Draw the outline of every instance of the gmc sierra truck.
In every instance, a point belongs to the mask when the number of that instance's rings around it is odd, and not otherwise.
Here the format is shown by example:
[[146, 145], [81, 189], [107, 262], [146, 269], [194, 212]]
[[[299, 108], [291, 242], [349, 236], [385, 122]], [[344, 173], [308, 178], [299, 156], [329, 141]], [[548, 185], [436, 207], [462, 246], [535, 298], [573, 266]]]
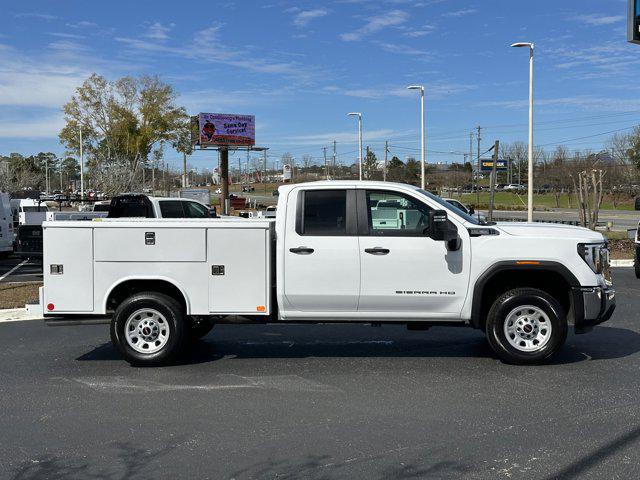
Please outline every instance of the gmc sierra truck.
[[102, 219], [90, 222], [45, 222], [44, 227], [44, 284], [39, 295], [46, 321], [51, 324], [111, 322], [111, 340], [129, 363], [143, 365], [168, 363], [192, 339], [206, 334], [216, 323], [230, 323], [361, 322], [375, 324], [404, 324], [411, 330], [440, 326], [464, 326], [482, 330], [498, 357], [513, 364], [541, 363], [560, 351], [571, 323], [579, 334], [610, 318], [615, 306], [615, 293], [611, 285], [607, 244], [601, 234], [587, 229], [553, 224], [486, 224], [430, 193], [409, 185], [377, 182], [329, 181], [281, 186], [275, 221], [260, 219]]

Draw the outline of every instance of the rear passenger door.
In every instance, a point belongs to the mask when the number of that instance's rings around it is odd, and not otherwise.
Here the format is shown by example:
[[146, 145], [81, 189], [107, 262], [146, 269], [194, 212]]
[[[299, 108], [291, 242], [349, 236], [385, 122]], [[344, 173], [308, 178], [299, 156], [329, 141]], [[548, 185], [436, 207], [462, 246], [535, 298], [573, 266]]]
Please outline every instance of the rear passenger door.
[[311, 189], [291, 192], [287, 201], [287, 228], [284, 241], [284, 296], [286, 304], [287, 318], [294, 318], [298, 312], [301, 317], [313, 317], [314, 311], [321, 317], [326, 315], [333, 316], [339, 312], [356, 313], [360, 288], [360, 259], [356, 223], [355, 191], [347, 189]]

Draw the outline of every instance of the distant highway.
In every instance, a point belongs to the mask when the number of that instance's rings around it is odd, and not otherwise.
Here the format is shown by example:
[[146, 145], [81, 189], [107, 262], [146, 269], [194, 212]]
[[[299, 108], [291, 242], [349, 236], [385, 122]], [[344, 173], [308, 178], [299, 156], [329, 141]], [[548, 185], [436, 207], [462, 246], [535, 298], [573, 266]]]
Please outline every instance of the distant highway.
[[[640, 219], [640, 212], [624, 210], [601, 210], [599, 216], [599, 221], [604, 223], [613, 222], [612, 230], [623, 231], [636, 228]], [[577, 210], [573, 209], [554, 209], [551, 211], [534, 211], [533, 220], [552, 221], [578, 221], [579, 219]], [[527, 219], [527, 211], [496, 211], [493, 218], [502, 219]], [[481, 212], [486, 215], [486, 211]]]

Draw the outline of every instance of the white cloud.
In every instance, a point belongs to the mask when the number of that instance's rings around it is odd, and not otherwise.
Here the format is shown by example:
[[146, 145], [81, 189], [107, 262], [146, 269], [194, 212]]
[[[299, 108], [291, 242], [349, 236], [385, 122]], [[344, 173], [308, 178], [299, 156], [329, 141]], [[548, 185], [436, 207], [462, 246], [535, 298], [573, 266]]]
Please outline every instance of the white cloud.
[[158, 22], [156, 22], [148, 26], [147, 33], [143, 36], [156, 40], [163, 41], [169, 38], [168, 34], [173, 28], [176, 25], [172, 23], [170, 25], [166, 26]]
[[50, 114], [45, 116], [37, 115], [32, 118], [24, 120], [17, 120], [13, 117], [10, 121], [0, 120], [0, 138], [57, 138], [60, 131], [64, 126], [64, 119], [62, 113]]
[[[287, 144], [306, 145], [324, 145], [333, 142], [334, 140], [340, 143], [354, 143], [354, 132], [350, 130], [347, 132], [337, 132], [303, 135], [287, 137], [291, 141]], [[399, 134], [400, 133], [390, 129], [379, 129], [377, 130], [365, 130], [363, 133], [364, 140], [368, 142], [388, 139]]]
[[610, 25], [612, 24], [624, 22], [626, 17], [621, 15], [613, 16], [607, 16], [595, 14], [591, 14], [587, 15], [581, 15], [572, 18], [578, 21], [589, 25], [596, 26]]
[[81, 21], [68, 23], [65, 25], [71, 28], [93, 28], [98, 27], [98, 24], [94, 22], [83, 20]]
[[132, 51], [136, 53], [143, 52], [148, 55], [154, 53], [160, 55], [171, 55], [199, 61], [206, 63], [219, 63], [254, 72], [287, 75], [301, 79], [311, 78], [317, 73], [313, 67], [302, 68], [297, 62], [273, 60], [270, 55], [262, 54], [258, 56], [248, 48], [225, 45], [219, 38], [219, 32], [223, 25], [219, 23], [214, 23], [209, 27], [195, 33], [192, 44], [176, 46], [165, 43], [153, 42], [141, 38], [121, 37], [116, 37], [115, 40], [125, 45]]
[[31, 18], [48, 21], [54, 20], [58, 18], [57, 16], [49, 14], [35, 13], [19, 13], [15, 15], [15, 18]]
[[425, 58], [431, 55], [429, 52], [423, 50], [417, 49], [411, 46], [407, 45], [397, 44], [386, 42], [380, 42], [376, 41], [375, 44], [385, 51], [399, 55], [405, 55], [421, 57]]
[[378, 32], [386, 28], [400, 25], [406, 22], [409, 17], [406, 12], [399, 10], [394, 10], [386, 13], [373, 16], [368, 18], [367, 23], [355, 31], [341, 34], [340, 37], [343, 41], [358, 41], [365, 37]]
[[469, 9], [464, 9], [445, 13], [441, 16], [445, 17], [460, 17], [472, 14], [477, 12], [479, 10], [472, 8], [467, 8]]
[[307, 26], [312, 20], [326, 16], [328, 13], [328, 11], [324, 9], [314, 9], [312, 10], [300, 11], [296, 13], [293, 20], [293, 24], [297, 27], [301, 28]]

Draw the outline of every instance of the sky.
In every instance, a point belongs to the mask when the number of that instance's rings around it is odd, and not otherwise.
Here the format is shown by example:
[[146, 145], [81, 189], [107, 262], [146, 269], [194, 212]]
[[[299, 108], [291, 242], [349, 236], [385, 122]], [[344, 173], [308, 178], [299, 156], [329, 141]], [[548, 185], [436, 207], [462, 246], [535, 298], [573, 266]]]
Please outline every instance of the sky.
[[[539, 0], [528, 2], [509, 0], [328, 0], [320, 2], [272, 1], [109, 1], [105, 2], [34, 0], [23, 2], [0, 0], [0, 154], [52, 151], [62, 156], [64, 149], [57, 136], [64, 123], [62, 108], [78, 86], [94, 71], [112, 80], [127, 75], [157, 75], [180, 94], [177, 100], [191, 114], [206, 112], [253, 114], [256, 118], [256, 145], [269, 147], [269, 163], [289, 151], [297, 161], [307, 154], [320, 164], [325, 145], [330, 156], [336, 140], [339, 163], [352, 164], [357, 157], [357, 124], [348, 112], [362, 112], [364, 141], [382, 158], [384, 142], [388, 140], [390, 155], [420, 157], [420, 102], [418, 92], [405, 89], [409, 84], [425, 85], [427, 162], [460, 162], [469, 151], [470, 132], [482, 125], [482, 152], [497, 140], [502, 142], [527, 141], [529, 61], [527, 49], [509, 47], [512, 42], [535, 42], [534, 102], [535, 144], [550, 149], [561, 143], [571, 149], [602, 149], [613, 132], [624, 133], [640, 122], [640, 46], [626, 43], [626, 0]], [[218, 159], [214, 151], [196, 152], [188, 161], [196, 169], [210, 168]], [[179, 154], [167, 149], [164, 159], [177, 167], [182, 160]]]

